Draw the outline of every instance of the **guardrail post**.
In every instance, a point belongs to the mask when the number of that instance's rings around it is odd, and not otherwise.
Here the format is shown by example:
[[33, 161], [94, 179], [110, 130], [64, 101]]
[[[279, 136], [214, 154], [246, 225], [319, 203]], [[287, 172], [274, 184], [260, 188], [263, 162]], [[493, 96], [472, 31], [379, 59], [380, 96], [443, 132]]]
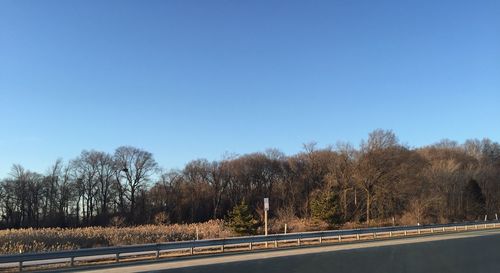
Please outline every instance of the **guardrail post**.
[[467, 232], [468, 228], [468, 225], [465, 225], [465, 229]]
[[160, 250], [158, 250], [157, 249], [155, 258], [158, 259], [159, 259], [160, 255]]
[[404, 231], [404, 236], [407, 236], [407, 230]]
[[373, 235], [373, 239], [376, 239], [376, 233], [374, 231]]
[[418, 234], [421, 234], [421, 229], [419, 229], [417, 230]]
[[116, 253], [116, 257], [115, 260], [118, 264], [119, 260], [119, 253]]
[[277, 248], [278, 248], [278, 242], [276, 239], [274, 242], [274, 247]]
[[477, 230], [478, 229], [478, 225], [475, 225], [475, 229]]
[[224, 253], [225, 252], [225, 248], [223, 243], [221, 247], [221, 252]]
[[19, 272], [22, 272], [23, 270], [23, 263], [21, 260], [19, 263]]
[[341, 242], [342, 240], [342, 239], [341, 235], [338, 235], [338, 241]]
[[390, 231], [389, 234], [390, 237], [392, 237], [392, 231]]
[[443, 226], [442, 231], [445, 232], [445, 227], [444, 228]]
[[320, 235], [319, 240], [319, 244], [322, 244], [322, 237]]
[[74, 257], [71, 257], [70, 260], [70, 266], [73, 267], [74, 265]]
[[360, 235], [358, 234], [356, 234], [356, 239], [359, 240], [360, 240]]
[[301, 245], [301, 241], [299, 237], [297, 240], [297, 245], [300, 246]]
[[253, 248], [253, 244], [251, 241], [249, 244], [249, 250], [252, 250]]
[[454, 231], [457, 231], [457, 226], [454, 226]]
[[190, 255], [193, 255], [194, 253], [194, 247], [191, 247], [190, 250]]

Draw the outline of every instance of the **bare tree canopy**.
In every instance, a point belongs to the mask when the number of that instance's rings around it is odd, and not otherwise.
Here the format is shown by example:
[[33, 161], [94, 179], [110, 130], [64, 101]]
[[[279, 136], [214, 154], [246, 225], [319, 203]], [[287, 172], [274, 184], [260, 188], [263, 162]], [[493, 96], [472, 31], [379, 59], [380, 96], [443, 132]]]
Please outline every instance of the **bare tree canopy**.
[[0, 228], [61, 226], [124, 225], [198, 222], [213, 219], [226, 219], [234, 208], [244, 203], [255, 219], [260, 219], [263, 212], [262, 198], [269, 197], [271, 204], [270, 217], [290, 219], [294, 217], [314, 219], [336, 226], [351, 223], [381, 222], [394, 218], [404, 224], [429, 223], [482, 219], [486, 215], [490, 219], [500, 212], [500, 145], [488, 139], [470, 139], [461, 144], [447, 139], [422, 148], [411, 148], [401, 145], [393, 131], [377, 129], [357, 148], [348, 143], [339, 143], [335, 146], [320, 147], [314, 142], [305, 144], [302, 151], [294, 155], [287, 155], [276, 149], [242, 155], [227, 156], [217, 161], [202, 159], [191, 160], [182, 170], [160, 170], [152, 153], [135, 147], [125, 146], [117, 148], [113, 154], [86, 149], [76, 158], [66, 163], [59, 159], [43, 174], [32, 172], [18, 164], [13, 165], [9, 176], [0, 181]]

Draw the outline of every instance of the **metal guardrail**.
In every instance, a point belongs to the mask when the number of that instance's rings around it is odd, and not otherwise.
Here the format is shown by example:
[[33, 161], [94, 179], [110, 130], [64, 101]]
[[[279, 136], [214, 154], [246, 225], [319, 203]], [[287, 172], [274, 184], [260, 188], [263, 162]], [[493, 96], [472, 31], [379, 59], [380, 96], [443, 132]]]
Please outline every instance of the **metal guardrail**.
[[75, 258], [94, 256], [114, 255], [117, 263], [120, 261], [120, 254], [137, 253], [137, 255], [151, 253], [156, 253], [156, 258], [159, 258], [161, 252], [180, 250], [189, 250], [192, 255], [195, 249], [206, 248], [220, 248], [222, 253], [227, 246], [247, 245], [250, 251], [255, 244], [266, 244], [270, 243], [277, 247], [279, 242], [295, 242], [299, 247], [303, 241], [311, 240], [318, 240], [320, 244], [325, 240], [336, 239], [339, 243], [344, 239], [349, 238], [359, 240], [362, 236], [366, 237], [367, 235], [374, 239], [380, 236], [392, 237], [394, 235], [404, 236], [409, 235], [416, 235], [424, 233], [429, 233], [451, 231], [459, 231], [500, 227], [500, 221], [486, 221], [484, 222], [471, 222], [429, 225], [384, 227], [342, 230], [334, 230], [326, 231], [280, 234], [225, 238], [221, 239], [213, 239], [175, 242], [111, 247], [104, 247], [52, 252], [36, 253], [29, 253], [6, 255], [0, 255], [0, 264], [5, 263], [19, 263], [19, 270], [22, 271], [24, 262], [39, 261], [47, 261], [59, 259], [67, 259], [73, 267]]

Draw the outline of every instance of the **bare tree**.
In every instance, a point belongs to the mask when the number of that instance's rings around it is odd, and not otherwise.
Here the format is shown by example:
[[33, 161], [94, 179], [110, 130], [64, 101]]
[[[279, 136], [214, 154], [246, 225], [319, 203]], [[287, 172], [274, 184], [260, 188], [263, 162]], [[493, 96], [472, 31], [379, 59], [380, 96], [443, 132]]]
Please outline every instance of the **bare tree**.
[[143, 188], [150, 179], [151, 176], [158, 171], [158, 165], [153, 156], [152, 153], [130, 146], [123, 146], [116, 149], [114, 156], [114, 159], [119, 170], [123, 170], [124, 171], [119, 173], [124, 177], [125, 181], [126, 196], [130, 203], [130, 220], [133, 220], [135, 216], [136, 200], [136, 194], [142, 186]]
[[98, 182], [98, 199], [100, 203], [100, 221], [106, 224], [108, 217], [108, 213], [113, 181], [116, 172], [116, 168], [115, 163], [112, 156], [106, 153], [102, 152], [96, 152], [95, 157], [97, 166], [97, 170], [96, 178]]
[[83, 206], [82, 207], [83, 215], [87, 224], [91, 224], [94, 218], [95, 214], [96, 201], [96, 197], [98, 193], [98, 162], [99, 152], [93, 151], [88, 151], [84, 150], [77, 159], [72, 161], [72, 165], [74, 166], [75, 176], [79, 181], [80, 191], [82, 195]]
[[400, 145], [399, 144], [399, 141], [394, 132], [391, 130], [376, 129], [370, 133], [367, 142], [362, 142], [361, 147], [363, 151], [369, 151], [388, 148]]

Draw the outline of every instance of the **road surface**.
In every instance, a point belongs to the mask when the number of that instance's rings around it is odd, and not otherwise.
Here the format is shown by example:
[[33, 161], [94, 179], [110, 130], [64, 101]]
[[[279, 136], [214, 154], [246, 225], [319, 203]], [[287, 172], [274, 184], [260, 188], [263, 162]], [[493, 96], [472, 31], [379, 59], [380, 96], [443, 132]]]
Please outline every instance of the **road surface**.
[[149, 263], [106, 267], [90, 270], [81, 270], [80, 272], [99, 273], [103, 272], [118, 273], [134, 272], [197, 273], [213, 272], [222, 273], [243, 273], [258, 272], [266, 273], [289, 272], [309, 272], [314, 273], [333, 272], [337, 273], [364, 272], [376, 273], [433, 272], [439, 273], [450, 272], [456, 273], [469, 272], [488, 272], [495, 273], [500, 272], [500, 230], [484, 230], [478, 231], [386, 240], [315, 247], [308, 247], [280, 250], [249, 253], [218, 255], [211, 257], [181, 259]]

